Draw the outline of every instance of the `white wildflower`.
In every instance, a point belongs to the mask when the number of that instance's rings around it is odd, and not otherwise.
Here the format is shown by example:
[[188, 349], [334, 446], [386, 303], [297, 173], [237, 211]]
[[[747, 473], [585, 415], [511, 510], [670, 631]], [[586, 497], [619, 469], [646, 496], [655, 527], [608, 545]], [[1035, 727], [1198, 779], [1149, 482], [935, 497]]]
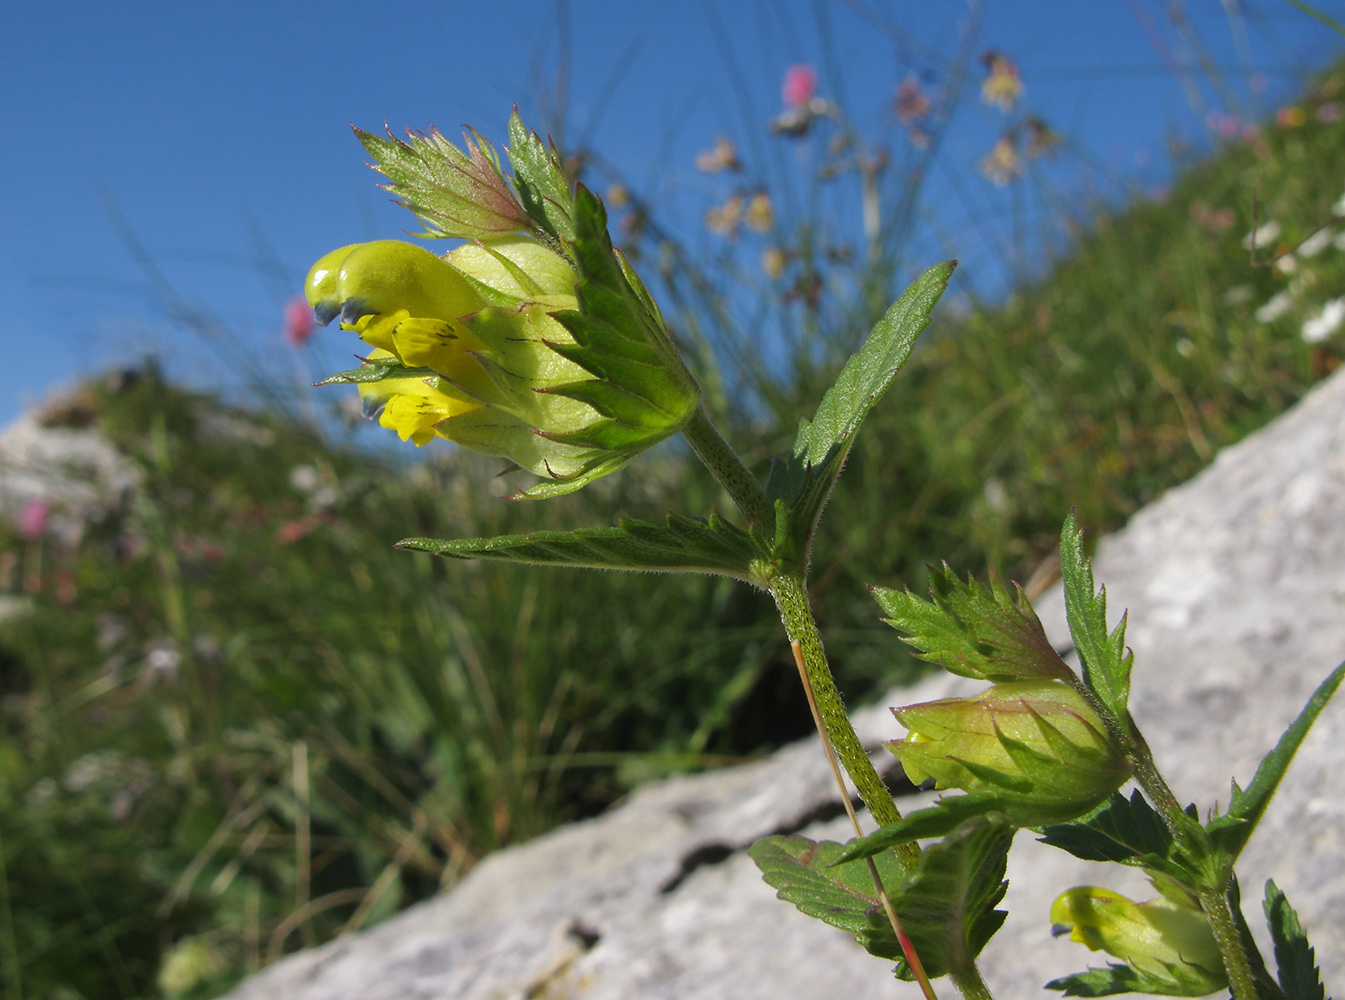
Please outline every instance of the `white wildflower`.
[[1247, 249], [1255, 248], [1260, 249], [1273, 243], [1281, 233], [1283, 227], [1275, 220], [1270, 220], [1245, 237], [1242, 242], [1242, 246]]
[[1310, 258], [1315, 256], [1327, 247], [1332, 241], [1334, 232], [1329, 226], [1315, 232], [1302, 242], [1296, 251], [1298, 255], [1305, 258]]
[[1265, 324], [1271, 323], [1283, 316], [1293, 304], [1295, 298], [1289, 291], [1281, 291], [1255, 311], [1255, 317], [1258, 322]]
[[1280, 273], [1285, 275], [1294, 274], [1298, 266], [1298, 261], [1293, 253], [1286, 253], [1275, 261], [1275, 270]]
[[1303, 340], [1308, 343], [1318, 343], [1325, 340], [1345, 322], [1345, 296], [1326, 302], [1318, 315], [1311, 318], [1303, 323], [1301, 333]]

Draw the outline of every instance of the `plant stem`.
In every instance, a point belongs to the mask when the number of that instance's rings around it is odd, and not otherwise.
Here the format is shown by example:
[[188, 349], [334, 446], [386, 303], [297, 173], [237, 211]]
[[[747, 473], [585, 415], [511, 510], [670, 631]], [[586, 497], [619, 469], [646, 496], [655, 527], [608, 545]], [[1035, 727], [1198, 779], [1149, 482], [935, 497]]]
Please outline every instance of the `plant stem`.
[[1211, 887], [1199, 887], [1198, 892], [1200, 902], [1220, 949], [1234, 1000], [1256, 1000], [1254, 977], [1227, 899], [1227, 893]]
[[949, 974], [958, 990], [966, 1000], [993, 1000], [991, 992], [980, 974], [974, 959], [964, 967], [952, 969]]
[[[1221, 952], [1234, 1000], [1254, 1000], [1257, 995], [1250, 962], [1228, 902], [1228, 885], [1232, 865], [1226, 867], [1217, 885], [1201, 884], [1193, 886]], [[1135, 780], [1158, 807], [1159, 814], [1178, 844], [1185, 848], [1190, 846], [1190, 834], [1183, 822], [1185, 815], [1178, 800], [1156, 766], [1147, 742], [1131, 718], [1132, 745], [1128, 755], [1134, 767]]]
[[768, 537], [773, 536], [775, 525], [774, 511], [761, 486], [713, 425], [703, 407], [700, 407], [682, 431], [698, 458], [711, 472], [751, 523], [767, 533]]
[[[901, 815], [853, 729], [835, 684], [813, 616], [801, 573], [783, 573], [770, 580], [770, 589], [779, 610], [789, 639], [800, 644], [806, 670], [826, 733], [846, 771], [868, 809], [880, 826], [899, 822]], [[904, 870], [914, 871], [921, 852], [914, 844], [904, 844], [896, 849]]]

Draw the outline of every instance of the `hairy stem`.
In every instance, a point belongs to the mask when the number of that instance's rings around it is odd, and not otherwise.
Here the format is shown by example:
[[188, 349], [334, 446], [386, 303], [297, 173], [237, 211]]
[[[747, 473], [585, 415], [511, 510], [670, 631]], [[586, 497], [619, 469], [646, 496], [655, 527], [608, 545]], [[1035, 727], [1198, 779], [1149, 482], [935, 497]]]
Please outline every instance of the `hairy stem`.
[[[851, 724], [834, 681], [811, 609], [801, 574], [785, 573], [771, 579], [770, 589], [779, 610], [789, 639], [799, 643], [807, 673], [824, 727], [840, 761], [868, 809], [880, 825], [889, 825], [902, 819], [890, 793], [870, 761]], [[904, 870], [913, 871], [919, 859], [920, 849], [909, 843], [896, 848]]]
[[[1257, 995], [1250, 961], [1228, 901], [1228, 883], [1231, 877], [1231, 865], [1228, 865], [1216, 885], [1201, 884], [1194, 887], [1221, 953], [1234, 1000], [1254, 1000]], [[1178, 844], [1185, 848], [1190, 846], [1190, 834], [1183, 821], [1185, 816], [1179, 801], [1156, 766], [1149, 746], [1131, 718], [1130, 724], [1133, 740], [1128, 756], [1135, 768], [1134, 777], [1145, 793], [1157, 805], [1159, 814]]]
[[992, 995], [987, 985], [981, 976], [975, 962], [971, 961], [965, 968], [954, 968], [949, 974], [958, 990], [966, 1000], [993, 1000]]
[[770, 536], [774, 533], [775, 518], [773, 509], [759, 483], [713, 425], [703, 407], [700, 407], [682, 431], [698, 458], [711, 472], [751, 523]]
[[1198, 891], [1200, 902], [1220, 949], [1234, 1000], [1255, 1000], [1257, 995], [1251, 966], [1229, 905], [1226, 892], [1202, 886]]

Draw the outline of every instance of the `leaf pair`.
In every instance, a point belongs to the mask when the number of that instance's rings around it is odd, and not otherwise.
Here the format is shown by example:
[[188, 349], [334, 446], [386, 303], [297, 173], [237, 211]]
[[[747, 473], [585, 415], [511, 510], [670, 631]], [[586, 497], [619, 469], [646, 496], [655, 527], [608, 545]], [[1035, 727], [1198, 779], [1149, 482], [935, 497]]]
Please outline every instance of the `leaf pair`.
[[[914, 874], [903, 878], [897, 856], [890, 851], [875, 858], [875, 866], [903, 927], [930, 978], [967, 969], [1006, 917], [1004, 911], [995, 909], [1007, 890], [1004, 874], [1014, 828], [985, 817], [976, 817], [957, 827], [940, 842], [927, 847]], [[748, 852], [781, 899], [793, 903], [803, 912], [851, 933], [871, 954], [888, 959], [901, 959], [902, 952], [880, 903], [869, 868], [861, 861], [844, 861], [845, 846], [832, 842], [815, 842], [800, 836], [774, 836], [757, 841]], [[913, 979], [903, 959], [898, 966], [899, 977]]]

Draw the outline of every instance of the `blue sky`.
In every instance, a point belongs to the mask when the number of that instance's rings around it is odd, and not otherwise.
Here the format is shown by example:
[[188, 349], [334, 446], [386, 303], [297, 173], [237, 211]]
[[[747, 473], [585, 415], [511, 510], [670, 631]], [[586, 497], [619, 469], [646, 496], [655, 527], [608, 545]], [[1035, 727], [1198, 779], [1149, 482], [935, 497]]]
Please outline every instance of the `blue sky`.
[[[112, 204], [183, 300], [219, 319], [234, 349], [269, 353], [272, 372], [294, 368], [279, 337], [281, 308], [312, 261], [333, 247], [363, 239], [400, 236], [414, 221], [379, 192], [347, 125], [456, 129], [463, 122], [500, 139], [512, 103], [537, 122], [541, 78], [555, 79], [559, 35], [554, 2], [510, 0], [366, 4], [265, 2], [9, 3], [0, 18], [0, 35], [9, 40], [0, 67], [0, 123], [8, 140], [0, 158], [0, 291], [7, 319], [0, 338], [10, 363], [0, 372], [0, 422], [63, 381], [154, 352], [174, 371], [203, 385], [229, 387], [237, 374], [165, 311], [108, 212]], [[748, 149], [749, 131], [766, 143], [764, 122], [780, 110], [779, 82], [790, 63], [816, 63], [825, 95], [842, 91], [861, 128], [889, 128], [891, 94], [909, 70], [947, 59], [976, 8], [962, 0], [651, 2], [571, 0], [569, 122], [639, 185], [657, 185], [691, 233], [718, 183], [694, 172], [694, 155], [722, 131]], [[1340, 54], [1342, 40], [1283, 0], [1185, 0], [1193, 35], [1186, 37], [1159, 0], [985, 0], [976, 48], [1007, 51], [1020, 65], [1028, 103], [1076, 144], [1059, 169], [1063, 186], [1070, 170], [1155, 188], [1163, 183], [1165, 137], [1176, 133], [1205, 144], [1210, 110], [1256, 119], [1292, 94], [1297, 75]], [[969, 174], [1002, 125], [996, 110], [970, 101], [940, 154]], [[979, 209], [952, 198], [931, 208], [966, 264], [992, 260], [984, 229], [963, 224]], [[1193, 60], [1192, 37], [1228, 78], [1227, 93], [1202, 82], [1189, 90], [1172, 70]], [[857, 11], [875, 13], [910, 34], [899, 44]], [[338, 364], [353, 348], [329, 333], [323, 347]], [[976, 202], [992, 213], [1003, 195], [987, 186]], [[1322, 0], [1319, 9], [1345, 21], [1345, 2]]]

